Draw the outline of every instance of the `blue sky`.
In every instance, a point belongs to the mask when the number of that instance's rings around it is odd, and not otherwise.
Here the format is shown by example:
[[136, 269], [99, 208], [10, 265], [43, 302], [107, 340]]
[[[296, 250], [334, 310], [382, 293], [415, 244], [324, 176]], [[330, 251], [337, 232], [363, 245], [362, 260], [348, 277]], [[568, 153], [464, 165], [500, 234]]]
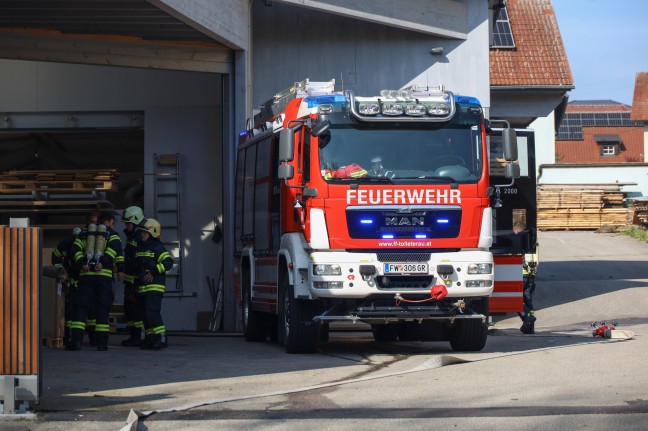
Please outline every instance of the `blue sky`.
[[554, 8], [574, 79], [576, 88], [569, 93], [569, 101], [580, 100], [609, 99], [631, 105], [634, 89], [635, 76], [637, 72], [648, 72], [648, 0], [550, 0]]

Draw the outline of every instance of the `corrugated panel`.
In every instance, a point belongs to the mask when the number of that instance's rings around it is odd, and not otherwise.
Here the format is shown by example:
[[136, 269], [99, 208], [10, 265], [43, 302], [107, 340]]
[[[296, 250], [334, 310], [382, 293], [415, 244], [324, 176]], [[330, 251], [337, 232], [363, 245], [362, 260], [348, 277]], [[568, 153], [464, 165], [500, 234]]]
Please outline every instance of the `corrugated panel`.
[[1, 227], [0, 232], [0, 309], [2, 313], [0, 331], [0, 374], [9, 375], [37, 375], [39, 371], [39, 301], [38, 297], [41, 272], [41, 234], [39, 228], [13, 228]]

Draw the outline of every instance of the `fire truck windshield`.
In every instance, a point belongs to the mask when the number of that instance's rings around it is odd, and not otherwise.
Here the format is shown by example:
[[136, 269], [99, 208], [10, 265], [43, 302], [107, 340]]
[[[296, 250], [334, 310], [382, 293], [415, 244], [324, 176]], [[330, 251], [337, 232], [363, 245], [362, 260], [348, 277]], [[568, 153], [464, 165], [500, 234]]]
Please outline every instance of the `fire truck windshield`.
[[379, 178], [392, 183], [474, 183], [480, 179], [484, 155], [478, 126], [450, 124], [433, 127], [399, 123], [368, 124], [335, 124], [323, 135], [319, 139], [319, 158], [322, 177], [327, 181], [333, 183], [347, 182], [351, 180], [359, 182], [376, 182]]

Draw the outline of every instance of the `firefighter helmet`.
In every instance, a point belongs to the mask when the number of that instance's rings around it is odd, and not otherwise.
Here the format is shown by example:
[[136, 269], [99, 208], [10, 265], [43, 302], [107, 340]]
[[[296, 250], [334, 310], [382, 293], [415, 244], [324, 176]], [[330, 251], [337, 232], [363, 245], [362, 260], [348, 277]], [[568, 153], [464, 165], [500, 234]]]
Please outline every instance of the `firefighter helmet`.
[[150, 218], [152, 219], [145, 219], [142, 223], [137, 229], [148, 232], [154, 238], [159, 238], [161, 234], [161, 228], [160, 224], [157, 220]]
[[122, 221], [135, 224], [135, 225], [139, 225], [145, 219], [141, 208], [137, 206], [130, 206], [123, 211], [122, 217]]

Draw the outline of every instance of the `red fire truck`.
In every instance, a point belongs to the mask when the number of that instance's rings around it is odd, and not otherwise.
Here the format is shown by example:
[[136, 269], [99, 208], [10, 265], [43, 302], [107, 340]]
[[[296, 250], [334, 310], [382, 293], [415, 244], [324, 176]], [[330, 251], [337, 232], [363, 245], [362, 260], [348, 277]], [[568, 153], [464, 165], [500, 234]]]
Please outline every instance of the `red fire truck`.
[[[494, 154], [487, 141], [488, 126], [478, 100], [438, 88], [383, 90], [380, 95], [359, 97], [350, 90], [334, 92], [334, 82], [312, 82], [305, 80], [278, 94], [264, 105], [248, 129], [240, 134], [237, 154], [235, 216], [236, 285], [241, 299], [244, 335], [248, 341], [277, 340], [291, 353], [315, 352], [320, 341], [328, 339], [329, 323], [339, 321], [369, 323], [376, 341], [414, 340], [449, 341], [453, 350], [480, 351], [486, 343], [489, 314], [489, 297], [493, 292], [495, 276], [492, 248], [494, 224], [492, 202], [500, 188], [490, 186], [489, 158], [501, 158], [501, 186], [509, 187], [518, 175], [516, 132], [510, 127], [500, 130], [501, 154]], [[514, 301], [503, 305], [499, 312], [521, 310], [521, 283], [515, 282], [515, 290], [504, 283]]]

